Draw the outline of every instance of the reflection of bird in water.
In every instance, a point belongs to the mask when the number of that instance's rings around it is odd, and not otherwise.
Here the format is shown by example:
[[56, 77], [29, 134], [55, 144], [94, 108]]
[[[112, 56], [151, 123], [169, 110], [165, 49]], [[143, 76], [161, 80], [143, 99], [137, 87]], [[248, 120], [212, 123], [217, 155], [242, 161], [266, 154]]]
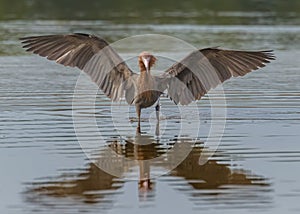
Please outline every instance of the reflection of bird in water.
[[152, 75], [150, 71], [157, 59], [151, 54], [147, 52], [143, 52], [139, 55], [138, 60], [140, 71], [140, 75], [138, 75], [131, 70], [121, 58], [109, 45], [106, 41], [93, 35], [81, 34], [72, 34], [70, 35], [60, 35], [38, 36], [22, 38], [24, 46], [27, 50], [66, 66], [77, 67], [87, 73], [103, 92], [114, 101], [118, 100], [125, 94], [126, 101], [130, 104], [135, 105], [138, 118], [138, 125], [137, 129], [140, 133], [140, 121], [141, 109], [149, 107], [156, 104], [157, 117], [159, 114], [159, 97], [166, 89], [169, 96], [176, 104], [179, 103], [184, 105], [188, 104], [194, 100], [198, 100], [207, 93], [210, 89], [214, 88], [219, 84], [232, 77], [242, 76], [263, 66], [271, 60], [275, 59], [271, 51], [244, 51], [224, 50], [217, 48], [208, 48], [195, 51], [190, 54], [180, 62], [176, 63], [159, 76]]
[[[154, 184], [150, 179], [151, 168], [158, 166], [165, 167], [164, 163], [158, 162], [153, 166], [146, 161], [165, 154], [169, 148], [163, 147], [160, 141], [150, 136], [142, 136], [142, 138], [138, 138], [126, 139], [125, 141], [114, 138], [108, 141], [109, 148], [119, 155], [109, 160], [104, 156], [100, 156], [95, 163], [90, 163], [83, 173], [77, 175], [71, 174], [70, 177], [64, 175], [59, 177], [57, 181], [53, 180], [37, 182], [29, 193], [37, 193], [39, 197], [45, 195], [56, 197], [81, 197], [87, 203], [92, 203], [110, 201], [104, 198], [110, 196], [124, 185], [125, 182], [99, 168], [99, 163], [106, 162], [110, 161], [112, 166], [119, 167], [123, 167], [123, 174], [133, 169], [127, 165], [120, 165], [119, 160], [123, 157], [139, 161], [140, 179], [139, 183], [140, 197], [147, 199], [147, 194], [153, 195], [155, 191]], [[187, 181], [186, 185], [189, 185], [195, 189], [206, 189], [217, 190], [222, 189], [221, 185], [227, 185], [227, 184], [240, 186], [240, 185], [263, 186], [269, 185], [265, 179], [250, 172], [245, 170], [233, 171], [226, 163], [215, 160], [210, 160], [205, 164], [200, 166], [198, 161], [203, 148], [201, 142], [197, 142], [192, 148], [192, 150], [184, 160], [175, 168], [169, 174], [169, 176], [182, 178]], [[179, 142], [183, 143], [188, 141], [188, 139], [175, 139], [168, 144], [173, 145]], [[142, 145], [136, 143], [135, 139], [139, 140], [143, 139], [145, 143]], [[119, 191], [115, 194], [121, 194]]]
[[[160, 156], [166, 152], [166, 148], [161, 147], [161, 144], [159, 140], [148, 135], [143, 135], [138, 132], [134, 139], [130, 138], [126, 139], [125, 145], [121, 144], [119, 140], [112, 140], [110, 143], [110, 148], [118, 154], [130, 160], [134, 160], [138, 161], [139, 173], [139, 189], [146, 194], [147, 191], [152, 189], [150, 177], [151, 165], [149, 161]], [[100, 162], [98, 161], [96, 164]]]
[[[54, 197], [73, 197], [79, 196], [83, 198], [85, 203], [94, 203], [100, 200], [106, 196], [97, 191], [115, 191], [123, 186], [123, 181], [115, 181], [116, 177], [111, 175], [100, 169], [96, 165], [91, 163], [85, 171], [81, 173], [76, 175], [75, 180], [71, 174], [69, 180], [65, 173], [62, 180], [60, 175], [57, 181], [42, 182], [42, 184], [36, 183], [33, 184], [37, 186], [29, 192], [34, 192], [39, 194], [46, 195]], [[91, 194], [86, 194], [89, 192], [95, 192]], [[31, 199], [34, 200], [34, 198]]]
[[191, 152], [186, 159], [181, 162], [175, 169], [171, 171], [170, 175], [182, 177], [186, 179], [193, 188], [198, 189], [217, 189], [221, 186], [230, 184], [235, 185], [270, 185], [264, 182], [266, 179], [254, 176], [248, 179], [248, 172], [241, 170], [231, 170], [225, 163], [221, 164], [214, 160], [209, 160], [206, 164], [202, 165], [198, 164], [199, 160], [203, 147], [199, 144], [195, 144]]

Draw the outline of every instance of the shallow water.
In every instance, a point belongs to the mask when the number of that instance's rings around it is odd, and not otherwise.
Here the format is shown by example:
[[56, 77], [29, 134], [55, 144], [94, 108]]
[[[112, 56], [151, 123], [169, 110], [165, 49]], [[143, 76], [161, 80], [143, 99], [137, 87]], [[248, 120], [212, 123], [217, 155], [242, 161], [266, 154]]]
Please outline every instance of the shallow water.
[[[0, 182], [0, 213], [73, 213], [77, 212], [98, 213], [138, 213], [143, 212], [198, 213], [204, 210], [208, 213], [243, 213], [262, 212], [267, 213], [300, 212], [300, 206], [298, 202], [300, 195], [299, 174], [300, 150], [299, 137], [300, 123], [299, 104], [300, 99], [299, 70], [300, 64], [297, 58], [300, 54], [299, 38], [300, 27], [293, 25], [252, 25], [248, 26], [163, 24], [124, 24], [112, 25], [108, 22], [94, 21], [1, 21], [0, 70], [0, 167], [1, 171]], [[131, 35], [149, 33], [164, 34], [178, 37], [198, 47], [217, 46], [242, 49], [274, 49], [277, 59], [266, 67], [245, 77], [228, 81], [224, 85], [227, 107], [226, 127], [221, 143], [213, 157], [203, 165], [198, 164], [199, 157], [204, 150], [204, 143], [211, 123], [209, 98], [205, 97], [195, 105], [184, 107], [193, 112], [200, 108], [201, 129], [196, 139], [190, 136], [178, 137], [180, 109], [166, 98], [162, 99], [162, 113], [160, 129], [165, 131], [157, 136], [155, 130], [156, 126], [152, 108], [143, 112], [143, 136], [137, 136], [134, 130], [136, 123], [134, 109], [129, 109], [131, 120], [119, 121], [119, 134], [115, 131], [110, 117], [111, 103], [100, 93], [97, 98], [96, 119], [105, 141], [97, 145], [90, 145], [93, 151], [93, 161], [89, 160], [82, 150], [75, 133], [72, 115], [72, 103], [75, 85], [80, 73], [77, 69], [66, 68], [32, 55], [25, 55], [17, 38], [22, 36], [52, 33], [79, 32], [94, 33], [112, 41]], [[182, 157], [181, 163], [167, 174], [151, 179], [149, 189], [145, 191], [145, 183], [138, 183], [139, 170], [154, 176], [166, 172], [169, 168], [161, 158], [150, 163], [146, 161], [166, 154], [175, 144], [180, 146], [177, 157]], [[97, 167], [104, 163], [107, 169], [117, 167], [121, 177], [116, 177]], [[84, 115], [90, 112], [82, 102], [75, 110]], [[86, 141], [93, 142], [95, 133], [89, 132], [85, 137]], [[210, 99], [221, 99], [217, 89]], [[140, 146], [133, 144], [140, 140], [148, 145]], [[108, 150], [120, 156], [107, 157]], [[124, 164], [122, 157], [135, 161]], [[189, 145], [190, 153], [185, 154], [185, 145]], [[187, 124], [195, 124], [196, 118], [192, 118]], [[121, 54], [130, 54], [125, 48]], [[123, 103], [116, 106], [127, 106]], [[186, 129], [193, 127], [188, 125]]]

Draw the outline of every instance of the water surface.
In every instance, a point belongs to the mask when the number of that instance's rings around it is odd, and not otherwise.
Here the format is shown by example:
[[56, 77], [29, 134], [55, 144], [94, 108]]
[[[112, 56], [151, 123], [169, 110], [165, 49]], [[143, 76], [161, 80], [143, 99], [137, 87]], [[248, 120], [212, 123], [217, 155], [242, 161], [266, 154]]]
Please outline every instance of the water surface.
[[[79, 212], [96, 213], [138, 213], [143, 212], [198, 213], [204, 210], [208, 213], [246, 213], [261, 212], [268, 213], [299, 212], [300, 180], [299, 166], [300, 156], [299, 135], [300, 125], [299, 106], [300, 96], [299, 61], [296, 57], [300, 55], [299, 37], [300, 28], [291, 21], [290, 25], [279, 24], [269, 25], [255, 23], [251, 25], [196, 24], [152, 23], [115, 23], [107, 21], [90, 21], [4, 20], [0, 26], [0, 77], [0, 166], [1, 170], [0, 183], [0, 213], [75, 213]], [[74, 132], [72, 116], [72, 101], [75, 84], [80, 73], [79, 70], [62, 67], [39, 57], [25, 54], [17, 38], [22, 36], [53, 33], [67, 33], [80, 31], [99, 35], [112, 42], [130, 35], [149, 33], [155, 33], [175, 36], [188, 42], [199, 48], [219, 45], [227, 48], [250, 49], [274, 49], [277, 60], [266, 67], [245, 77], [229, 81], [224, 84], [227, 107], [227, 120], [225, 132], [220, 145], [214, 156], [205, 165], [199, 165], [198, 161], [203, 149], [210, 121], [209, 101], [206, 96], [199, 103], [202, 128], [198, 139], [182, 138], [178, 137], [178, 108], [166, 98], [162, 99], [162, 112], [165, 116], [160, 125], [168, 124], [166, 131], [159, 138], [155, 134], [155, 120], [151, 120], [153, 108], [143, 112], [143, 124], [145, 131], [140, 137], [130, 128], [136, 126], [136, 120], [128, 121], [120, 126], [127, 135], [120, 139], [109, 122], [109, 110], [110, 102], [100, 92], [96, 112], [97, 121], [106, 140], [106, 146], [101, 146], [95, 151], [93, 163], [83, 152]], [[191, 151], [178, 166], [165, 175], [151, 180], [148, 184], [148, 191], [144, 188], [146, 184], [138, 181], [139, 169], [151, 175], [164, 170], [166, 166], [162, 162], [158, 161], [149, 166], [145, 160], [164, 155], [174, 144], [183, 145], [192, 141]], [[98, 163], [106, 163], [108, 167], [119, 164], [120, 159], [106, 158], [104, 152], [105, 148], [129, 159], [138, 160], [136, 166], [121, 166], [123, 177], [116, 177], [97, 167]], [[150, 142], [146, 145], [139, 146], [134, 143], [142, 138], [142, 142]], [[93, 139], [94, 134], [90, 133], [85, 137]], [[124, 49], [122, 54], [129, 54], [129, 50]], [[212, 99], [218, 99], [220, 95], [216, 94]], [[130, 109], [132, 117], [134, 117], [134, 109]], [[194, 106], [188, 107], [192, 112]]]

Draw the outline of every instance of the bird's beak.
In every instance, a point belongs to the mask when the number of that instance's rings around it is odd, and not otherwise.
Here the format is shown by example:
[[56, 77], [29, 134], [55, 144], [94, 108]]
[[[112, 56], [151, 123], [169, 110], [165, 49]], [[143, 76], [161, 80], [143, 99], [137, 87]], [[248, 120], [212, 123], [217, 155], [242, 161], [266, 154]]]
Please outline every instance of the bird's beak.
[[149, 69], [150, 57], [142, 57], [143, 62], [145, 66], [147, 73], [149, 72]]

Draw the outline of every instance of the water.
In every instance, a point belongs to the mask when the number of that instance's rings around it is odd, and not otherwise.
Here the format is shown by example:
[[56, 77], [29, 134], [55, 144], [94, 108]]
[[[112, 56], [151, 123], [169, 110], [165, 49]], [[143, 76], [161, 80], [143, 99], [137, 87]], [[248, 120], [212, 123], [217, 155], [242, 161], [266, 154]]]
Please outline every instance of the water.
[[[197, 213], [205, 211], [207, 213], [246, 213], [259, 212], [268, 213], [299, 212], [300, 180], [299, 166], [300, 156], [299, 135], [300, 122], [299, 110], [300, 92], [299, 61], [296, 57], [300, 55], [299, 37], [300, 29], [296, 20], [293, 15], [290, 19], [282, 18], [279, 23], [268, 25], [257, 22], [250, 25], [199, 24], [191, 22], [175, 24], [169, 22], [154, 24], [128, 21], [117, 23], [106, 21], [12, 20], [2, 20], [0, 26], [0, 77], [0, 170], [0, 213], [75, 213], [79, 212], [96, 213], [164, 213]], [[72, 115], [72, 102], [75, 84], [80, 74], [79, 70], [64, 67], [35, 56], [25, 54], [17, 38], [22, 36], [65, 32], [85, 32], [100, 35], [111, 42], [131, 35], [153, 33], [175, 36], [188, 42], [199, 48], [219, 45], [227, 48], [250, 49], [274, 49], [277, 59], [266, 67], [245, 77], [228, 81], [224, 85], [227, 107], [227, 121], [225, 131], [220, 146], [212, 158], [202, 166], [198, 164], [199, 157], [205, 151], [203, 142], [209, 134], [207, 130], [211, 122], [208, 96], [196, 104], [185, 108], [192, 112], [200, 106], [201, 128], [198, 139], [178, 136], [180, 114], [178, 108], [166, 98], [162, 99], [162, 118], [159, 129], [165, 130], [158, 138], [155, 134], [156, 123], [152, 108], [143, 112], [143, 126], [145, 134], [137, 136], [134, 130], [136, 123], [134, 109], [129, 109], [132, 121], [120, 122], [119, 127], [124, 137], [119, 139], [110, 122], [110, 102], [100, 93], [97, 97], [96, 120], [105, 139], [104, 144], [93, 146], [93, 161], [89, 160], [82, 150], [75, 133]], [[164, 157], [174, 145], [179, 145], [179, 150], [175, 156], [183, 159], [179, 165], [163, 176], [151, 179], [150, 183], [138, 181], [140, 169], [146, 175], [154, 176], [167, 171], [168, 167], [162, 159], [158, 159], [149, 165], [147, 161], [155, 157]], [[107, 168], [116, 166], [122, 177], [116, 177], [97, 167], [104, 164]], [[88, 114], [87, 107], [83, 104], [76, 110], [84, 114]], [[237, 12], [231, 14], [227, 12], [227, 15], [238, 22]], [[86, 137], [91, 143], [96, 133], [88, 133]], [[147, 145], [138, 146], [129, 142], [147, 142]], [[212, 94], [211, 99], [220, 99], [220, 93]], [[123, 164], [122, 156], [129, 160], [139, 160]], [[108, 148], [114, 155], [109, 158], [105, 152]], [[124, 49], [122, 55], [129, 54], [129, 50]], [[168, 15], [179, 16], [179, 12]], [[187, 148], [191, 150], [186, 157]], [[130, 65], [136, 66], [133, 60]], [[156, 17], [163, 12], [157, 12]], [[268, 16], [264, 12], [262, 17]]]

